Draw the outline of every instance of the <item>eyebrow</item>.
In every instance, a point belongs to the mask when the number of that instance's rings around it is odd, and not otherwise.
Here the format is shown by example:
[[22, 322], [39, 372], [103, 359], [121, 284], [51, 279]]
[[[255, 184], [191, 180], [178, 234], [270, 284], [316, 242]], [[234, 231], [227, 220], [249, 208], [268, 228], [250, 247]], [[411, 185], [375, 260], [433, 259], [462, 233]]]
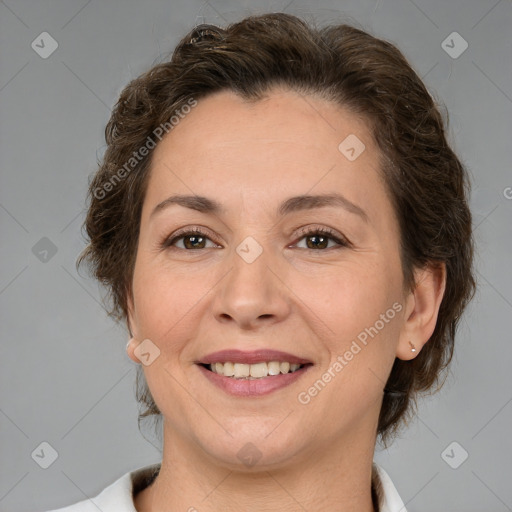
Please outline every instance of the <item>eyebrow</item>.
[[[362, 218], [365, 222], [369, 223], [369, 218], [366, 212], [360, 207], [339, 193], [331, 193], [333, 194], [313, 195], [302, 195], [289, 198], [284, 201], [279, 207], [277, 211], [278, 215], [285, 216], [293, 212], [325, 207], [340, 207]], [[167, 198], [155, 206], [150, 215], [150, 218], [159, 212], [173, 205], [178, 205], [204, 213], [208, 213], [218, 215], [226, 212], [220, 203], [214, 200], [203, 196], [191, 195], [174, 195]]]

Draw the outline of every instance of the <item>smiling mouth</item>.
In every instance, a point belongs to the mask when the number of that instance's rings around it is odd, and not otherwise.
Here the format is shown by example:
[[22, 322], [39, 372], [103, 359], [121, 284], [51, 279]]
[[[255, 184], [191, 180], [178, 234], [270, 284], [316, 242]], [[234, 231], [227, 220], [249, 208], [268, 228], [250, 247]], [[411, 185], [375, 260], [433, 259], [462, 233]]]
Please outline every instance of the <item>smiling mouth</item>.
[[305, 364], [295, 364], [287, 362], [274, 361], [264, 362], [260, 362], [252, 364], [227, 362], [223, 363], [218, 362], [209, 364], [200, 364], [206, 369], [221, 376], [234, 379], [247, 380], [255, 380], [260, 379], [293, 373], [307, 366], [311, 366], [311, 363]]

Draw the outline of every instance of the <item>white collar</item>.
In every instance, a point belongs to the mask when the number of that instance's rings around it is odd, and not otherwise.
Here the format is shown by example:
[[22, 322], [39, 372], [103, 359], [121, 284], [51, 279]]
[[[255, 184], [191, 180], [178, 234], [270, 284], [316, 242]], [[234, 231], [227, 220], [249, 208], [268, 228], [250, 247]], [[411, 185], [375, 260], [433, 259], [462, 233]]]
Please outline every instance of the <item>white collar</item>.
[[[148, 485], [154, 474], [160, 469], [160, 462], [134, 470], [125, 474], [100, 492], [96, 497], [82, 501], [70, 506], [48, 512], [98, 512], [98, 508], [103, 512], [136, 512], [133, 501], [133, 492], [140, 490]], [[381, 482], [382, 492], [380, 504], [380, 512], [406, 512], [405, 507], [399, 495], [388, 474], [381, 467], [374, 463], [376, 469]]]
[[405, 506], [394, 485], [391, 479], [384, 469], [374, 462], [373, 467], [377, 470], [378, 476], [380, 480], [382, 491], [381, 499], [379, 503], [380, 511], [378, 512], [407, 512]]

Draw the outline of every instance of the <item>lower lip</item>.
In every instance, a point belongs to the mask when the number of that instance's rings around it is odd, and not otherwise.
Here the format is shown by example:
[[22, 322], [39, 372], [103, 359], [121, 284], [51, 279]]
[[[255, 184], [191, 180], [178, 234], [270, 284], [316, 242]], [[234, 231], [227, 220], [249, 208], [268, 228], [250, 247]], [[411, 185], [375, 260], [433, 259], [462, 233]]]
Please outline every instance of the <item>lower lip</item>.
[[292, 373], [284, 374], [251, 380], [245, 379], [237, 379], [220, 375], [211, 371], [200, 365], [198, 367], [205, 377], [211, 382], [230, 395], [242, 397], [253, 397], [266, 395], [283, 388], [291, 384], [300, 378], [307, 372], [311, 365], [306, 365]]

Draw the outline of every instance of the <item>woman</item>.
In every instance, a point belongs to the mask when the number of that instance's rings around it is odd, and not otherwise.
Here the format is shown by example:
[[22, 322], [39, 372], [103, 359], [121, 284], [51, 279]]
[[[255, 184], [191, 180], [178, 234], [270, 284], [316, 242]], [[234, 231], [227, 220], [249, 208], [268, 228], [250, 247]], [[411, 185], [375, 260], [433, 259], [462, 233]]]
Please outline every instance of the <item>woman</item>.
[[107, 151], [89, 189], [90, 205], [85, 225], [90, 241], [77, 263], [88, 262], [96, 277], [111, 290], [113, 317], [128, 323], [128, 356], [140, 365], [142, 417], [163, 417], [163, 462], [125, 474], [94, 499], [61, 510], [69, 511], [271, 511], [405, 511], [404, 504], [386, 472], [372, 461], [377, 440], [388, 442], [414, 410], [415, 396], [434, 387], [451, 359], [457, 324], [474, 291], [473, 246], [466, 171], [446, 142], [442, 117], [427, 89], [395, 46], [345, 24], [318, 29], [293, 16], [280, 13], [249, 17], [224, 29], [210, 25], [198, 26], [181, 41], [169, 62], [160, 63], [129, 84], [122, 93], [106, 129]]

